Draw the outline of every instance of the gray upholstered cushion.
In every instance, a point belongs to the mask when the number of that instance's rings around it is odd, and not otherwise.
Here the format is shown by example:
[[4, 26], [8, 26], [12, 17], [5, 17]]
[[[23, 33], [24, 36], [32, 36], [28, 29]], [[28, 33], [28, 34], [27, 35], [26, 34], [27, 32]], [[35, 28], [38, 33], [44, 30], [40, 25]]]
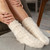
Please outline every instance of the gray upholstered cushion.
[[[20, 44], [16, 39], [12, 32], [9, 32], [1, 36], [0, 37], [0, 50], [24, 50], [24, 45]], [[45, 48], [39, 49], [37, 49], [26, 46], [25, 49], [26, 50], [50, 50], [50, 43], [49, 45], [44, 47]], [[45, 31], [45, 33], [46, 33], [46, 32]]]
[[1, 36], [0, 37], [0, 50], [24, 50], [24, 45], [20, 44], [16, 39], [12, 32], [9, 32], [5, 34]]

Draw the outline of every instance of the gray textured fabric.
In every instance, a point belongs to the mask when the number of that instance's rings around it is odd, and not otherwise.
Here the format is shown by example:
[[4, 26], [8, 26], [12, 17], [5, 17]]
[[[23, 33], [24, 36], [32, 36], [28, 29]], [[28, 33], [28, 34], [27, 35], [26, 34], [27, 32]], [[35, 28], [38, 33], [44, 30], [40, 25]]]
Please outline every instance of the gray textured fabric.
[[1, 36], [0, 37], [0, 50], [24, 50], [24, 45], [20, 44], [16, 39], [12, 32], [9, 32], [5, 34]]
[[[1, 36], [0, 37], [0, 50], [24, 50], [24, 45], [20, 44], [16, 39], [12, 32], [9, 32]], [[44, 48], [41, 49], [37, 49], [26, 46], [25, 50], [50, 50], [50, 43], [49, 45], [44, 47]]]

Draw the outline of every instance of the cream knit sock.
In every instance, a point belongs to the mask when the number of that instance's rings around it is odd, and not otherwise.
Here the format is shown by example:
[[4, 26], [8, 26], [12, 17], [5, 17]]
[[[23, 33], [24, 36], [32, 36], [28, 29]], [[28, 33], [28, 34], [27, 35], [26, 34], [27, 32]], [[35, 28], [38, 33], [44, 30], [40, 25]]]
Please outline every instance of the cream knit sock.
[[23, 26], [36, 37], [40, 40], [46, 45], [50, 44], [49, 43], [49, 40], [42, 32], [38, 27], [31, 17], [29, 17], [25, 18], [22, 22]]
[[42, 48], [44, 45], [42, 41], [41, 43], [41, 41], [37, 39], [33, 36], [23, 27], [21, 25], [18, 21], [15, 20], [8, 25], [8, 26], [11, 30], [17, 39], [20, 43], [25, 44], [31, 47], [38, 48]]

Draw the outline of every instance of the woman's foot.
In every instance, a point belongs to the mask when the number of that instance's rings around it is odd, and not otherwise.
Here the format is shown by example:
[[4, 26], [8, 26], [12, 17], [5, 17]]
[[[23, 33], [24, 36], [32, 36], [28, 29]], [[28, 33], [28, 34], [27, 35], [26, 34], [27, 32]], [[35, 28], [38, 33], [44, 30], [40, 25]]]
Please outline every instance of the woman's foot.
[[22, 22], [23, 26], [30, 32], [34, 35], [32, 36], [34, 36], [44, 43], [46, 45], [50, 44], [49, 43], [49, 38], [43, 34], [43, 33], [38, 27], [31, 17], [29, 17], [25, 18]]
[[33, 36], [21, 25], [18, 21], [15, 20], [8, 25], [11, 30], [14, 34], [16, 38], [20, 43], [25, 44], [31, 47], [38, 48], [42, 48], [44, 46], [43, 42], [42, 42]]

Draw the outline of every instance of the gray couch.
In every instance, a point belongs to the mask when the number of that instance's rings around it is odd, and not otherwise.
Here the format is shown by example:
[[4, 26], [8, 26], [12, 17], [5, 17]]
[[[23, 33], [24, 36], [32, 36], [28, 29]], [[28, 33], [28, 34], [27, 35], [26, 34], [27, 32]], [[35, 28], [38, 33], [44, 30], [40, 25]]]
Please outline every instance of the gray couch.
[[[1, 36], [0, 37], [0, 50], [50, 50], [50, 43], [48, 46], [44, 46], [44, 48], [38, 49], [33, 48], [20, 44], [16, 39], [12, 32], [9, 32]], [[45, 31], [45, 33], [46, 33], [46, 32]], [[25, 47], [24, 48], [24, 46], [25, 46]]]

